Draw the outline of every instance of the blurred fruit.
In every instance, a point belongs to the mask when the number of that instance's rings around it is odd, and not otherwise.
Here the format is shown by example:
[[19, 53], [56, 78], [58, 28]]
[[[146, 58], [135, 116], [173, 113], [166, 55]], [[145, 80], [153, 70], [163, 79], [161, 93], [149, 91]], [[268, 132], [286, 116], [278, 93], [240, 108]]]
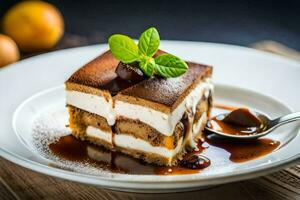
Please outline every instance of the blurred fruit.
[[34, 52], [39, 51], [46, 50], [54, 46], [62, 36], [64, 31], [64, 24], [62, 16], [58, 10], [52, 5], [48, 3], [40, 1], [24, 1], [19, 3], [18, 3], [8, 10], [4, 17], [3, 22], [3, 27], [4, 33], [10, 36], [17, 44], [22, 51], [27, 52]]
[[2, 67], [9, 64], [17, 61], [18, 59], [19, 61], [19, 52], [18, 48], [16, 44], [10, 37], [0, 34], [0, 67]]

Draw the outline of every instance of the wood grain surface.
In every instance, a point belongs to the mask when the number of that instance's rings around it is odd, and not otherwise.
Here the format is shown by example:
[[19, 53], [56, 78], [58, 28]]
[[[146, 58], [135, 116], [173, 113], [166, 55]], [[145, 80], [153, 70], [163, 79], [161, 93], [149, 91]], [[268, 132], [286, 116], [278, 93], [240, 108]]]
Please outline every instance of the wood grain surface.
[[[296, 163], [294, 166], [271, 174], [260, 178], [221, 185], [207, 189], [191, 192], [187, 192], [171, 194], [138, 194], [113, 191], [92, 186], [89, 186], [60, 179], [40, 174], [16, 165], [0, 157], [0, 199], [6, 200], [19, 199], [53, 199], [57, 200], [78, 199], [103, 199], [107, 200], [114, 199], [120, 199], [124, 200], [135, 199], [161, 199], [165, 200], [188, 199], [223, 200], [235, 199], [238, 200], [287, 200], [300, 199], [300, 165]], [[264, 41], [265, 42], [256, 43], [254, 47], [300, 60], [300, 54], [297, 52], [276, 42]]]

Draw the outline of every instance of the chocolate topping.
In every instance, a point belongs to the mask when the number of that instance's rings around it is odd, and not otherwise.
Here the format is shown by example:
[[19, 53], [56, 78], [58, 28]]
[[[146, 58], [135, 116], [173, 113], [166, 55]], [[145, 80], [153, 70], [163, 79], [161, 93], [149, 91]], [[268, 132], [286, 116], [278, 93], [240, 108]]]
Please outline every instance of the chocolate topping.
[[124, 80], [131, 82], [137, 82], [141, 81], [146, 78], [145, 77], [144, 78], [143, 73], [139, 68], [138, 63], [136, 63], [136, 62], [129, 65], [130, 64], [125, 64], [121, 62], [120, 61], [117, 67], [116, 72], [118, 76], [119, 77]]

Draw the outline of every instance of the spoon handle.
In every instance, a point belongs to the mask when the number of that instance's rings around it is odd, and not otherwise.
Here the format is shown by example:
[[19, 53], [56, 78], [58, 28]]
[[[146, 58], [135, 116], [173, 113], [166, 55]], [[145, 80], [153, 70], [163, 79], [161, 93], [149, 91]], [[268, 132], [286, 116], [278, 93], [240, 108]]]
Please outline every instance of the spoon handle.
[[296, 113], [292, 113], [275, 119], [270, 121], [269, 126], [271, 128], [275, 128], [284, 124], [295, 121], [300, 120], [300, 112], [294, 112]]

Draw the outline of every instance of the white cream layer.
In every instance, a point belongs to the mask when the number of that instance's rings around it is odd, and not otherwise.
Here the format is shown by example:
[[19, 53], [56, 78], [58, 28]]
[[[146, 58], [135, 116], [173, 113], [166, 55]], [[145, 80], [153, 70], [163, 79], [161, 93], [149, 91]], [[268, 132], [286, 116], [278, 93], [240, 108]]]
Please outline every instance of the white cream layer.
[[121, 101], [116, 100], [114, 109], [113, 107], [112, 98], [108, 102], [104, 97], [86, 93], [75, 91], [66, 91], [66, 100], [67, 104], [74, 106], [81, 109], [101, 116], [107, 119], [109, 125], [113, 125], [117, 117], [122, 116], [132, 119], [137, 119], [144, 123], [149, 125], [154, 128], [161, 133], [167, 136], [171, 136], [173, 133], [176, 125], [179, 121], [183, 115], [187, 108], [191, 109], [195, 112], [197, 104], [202, 97], [206, 91], [214, 89], [209, 78], [205, 80], [198, 84], [186, 97], [177, 107], [171, 114], [167, 114], [150, 108]]
[[179, 152], [181, 151], [183, 139], [182, 138], [179, 140], [177, 145], [175, 149], [168, 149], [164, 147], [154, 146], [153, 146], [148, 142], [130, 135], [124, 134], [115, 134], [114, 136], [114, 140], [113, 142], [112, 139], [112, 134], [111, 132], [107, 132], [97, 128], [90, 126], [88, 126], [86, 130], [87, 135], [90, 136], [100, 139], [104, 140], [112, 144], [112, 141], [114, 145], [128, 149], [131, 149], [141, 151], [148, 153], [154, 153], [160, 155], [169, 159], [169, 162], [171, 162], [173, 157]]
[[86, 130], [86, 134], [91, 137], [100, 138], [105, 141], [111, 144], [112, 144], [112, 133], [110, 132], [106, 132], [100, 129], [96, 128], [92, 126], [88, 126]]
[[67, 104], [71, 105], [86, 111], [96, 114], [105, 118], [110, 126], [114, 124], [116, 116], [115, 117], [115, 112], [113, 109], [112, 103], [112, 99], [107, 100], [102, 96], [94, 95], [76, 91], [71, 91], [67, 90], [66, 93], [66, 100]]
[[117, 146], [122, 147], [128, 149], [133, 149], [149, 153], [153, 153], [169, 158], [170, 163], [171, 161], [171, 160], [177, 153], [181, 151], [182, 145], [182, 138], [179, 140], [177, 145], [175, 149], [168, 149], [164, 147], [154, 146], [153, 146], [148, 142], [144, 140], [128, 135], [124, 134], [118, 134], [114, 136], [114, 144]]

